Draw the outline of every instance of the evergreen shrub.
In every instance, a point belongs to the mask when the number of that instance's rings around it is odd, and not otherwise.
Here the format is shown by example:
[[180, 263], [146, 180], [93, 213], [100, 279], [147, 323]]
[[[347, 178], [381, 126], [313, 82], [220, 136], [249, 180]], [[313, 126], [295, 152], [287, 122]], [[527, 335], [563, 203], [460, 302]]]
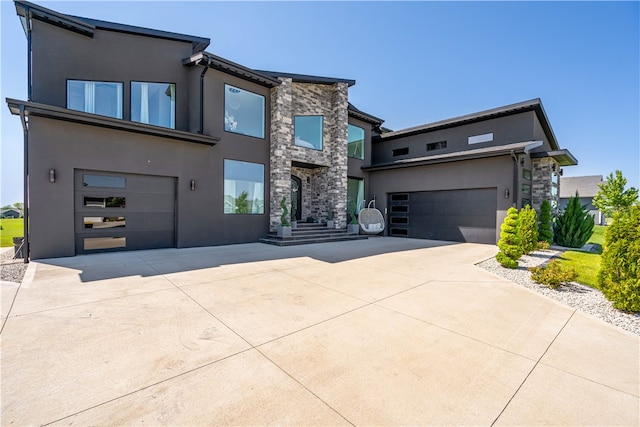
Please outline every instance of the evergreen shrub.
[[535, 282], [546, 285], [554, 289], [558, 288], [562, 284], [575, 280], [577, 275], [573, 268], [563, 266], [559, 260], [553, 260], [548, 263], [546, 267], [542, 266], [535, 267], [528, 269], [531, 273], [531, 277]]
[[556, 220], [554, 227], [554, 239], [557, 244], [562, 246], [574, 248], [581, 248], [589, 239], [593, 235], [594, 220], [592, 216], [588, 213], [586, 205], [581, 207], [578, 192], [575, 197], [571, 197], [565, 210]]
[[552, 239], [553, 237], [551, 225], [551, 205], [548, 200], [544, 200], [541, 205], [540, 214], [540, 221], [538, 229], [538, 237], [540, 241], [545, 241], [551, 244], [553, 240]]
[[519, 212], [519, 223], [518, 232], [521, 243], [522, 250], [524, 254], [528, 254], [536, 250], [538, 242], [538, 231], [537, 212], [528, 205]]
[[498, 246], [500, 251], [496, 256], [496, 260], [504, 267], [514, 269], [518, 267], [518, 263], [517, 260], [521, 257], [522, 253], [521, 243], [518, 234], [518, 227], [519, 223], [518, 218], [518, 210], [512, 207], [507, 211], [507, 215], [501, 226], [500, 241], [499, 239]]
[[606, 298], [610, 300], [617, 309], [635, 312], [640, 312], [640, 205], [636, 204], [627, 211], [615, 214], [612, 225], [608, 226], [605, 235], [604, 249], [602, 254], [600, 270], [598, 274], [598, 284]]

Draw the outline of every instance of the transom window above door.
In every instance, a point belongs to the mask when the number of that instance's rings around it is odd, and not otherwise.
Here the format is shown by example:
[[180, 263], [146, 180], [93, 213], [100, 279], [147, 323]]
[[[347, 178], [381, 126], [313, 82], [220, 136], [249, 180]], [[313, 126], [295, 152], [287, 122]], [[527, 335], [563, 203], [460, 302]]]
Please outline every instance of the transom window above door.
[[169, 128], [175, 129], [175, 84], [165, 83], [131, 82], [131, 121]]
[[78, 111], [121, 119], [123, 118], [122, 112], [123, 98], [123, 84], [115, 82], [67, 80], [67, 108]]

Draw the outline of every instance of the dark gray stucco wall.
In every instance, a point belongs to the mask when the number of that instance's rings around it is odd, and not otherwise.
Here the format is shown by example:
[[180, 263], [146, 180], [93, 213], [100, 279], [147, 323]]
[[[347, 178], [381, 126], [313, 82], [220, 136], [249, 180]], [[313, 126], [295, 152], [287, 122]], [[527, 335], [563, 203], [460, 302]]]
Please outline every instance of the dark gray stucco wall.
[[32, 101], [66, 108], [66, 79], [123, 82], [123, 119], [130, 120], [130, 82], [135, 81], [176, 83], [176, 129], [190, 131], [188, 101], [191, 96], [187, 70], [181, 64], [181, 60], [191, 55], [191, 43], [171, 41], [148, 37], [130, 35], [111, 31], [97, 30], [93, 38], [87, 37], [35, 20], [32, 34], [33, 58], [33, 84]]
[[509, 155], [491, 158], [465, 161], [376, 171], [369, 172], [368, 182], [369, 186], [365, 190], [368, 201], [376, 197], [378, 207], [382, 210], [387, 204], [388, 193], [405, 192], [468, 189], [497, 187], [497, 193], [496, 243], [499, 238], [499, 228], [506, 215], [506, 211], [512, 205], [512, 198], [506, 199], [504, 193], [506, 189], [512, 190], [513, 174], [513, 161]]
[[[375, 142], [373, 145], [372, 164], [385, 163], [396, 160], [429, 156], [432, 155], [449, 153], [534, 140], [534, 128], [535, 112], [525, 112], [520, 114], [488, 120], [436, 131], [394, 139]], [[467, 139], [471, 136], [480, 135], [493, 132], [493, 141], [483, 143], [469, 144]], [[447, 148], [430, 151], [425, 150], [427, 143], [447, 141]], [[407, 155], [392, 157], [393, 149], [408, 147], [410, 151]]]
[[[218, 147], [177, 141], [120, 131], [36, 117], [32, 117], [30, 123], [30, 171], [32, 251], [33, 259], [74, 255], [74, 192], [73, 181], [74, 169], [84, 169], [177, 177], [176, 212], [177, 217], [176, 230], [178, 247], [214, 245], [248, 242], [254, 242], [268, 232], [268, 211], [259, 215], [228, 215], [223, 213], [223, 158], [233, 158], [268, 164], [264, 156], [255, 150], [251, 153], [236, 153], [228, 147], [224, 153]], [[56, 169], [56, 183], [48, 182], [48, 173], [51, 168]], [[189, 183], [192, 178], [196, 183], [196, 191], [189, 191]], [[265, 179], [265, 195], [269, 192], [268, 179]]]

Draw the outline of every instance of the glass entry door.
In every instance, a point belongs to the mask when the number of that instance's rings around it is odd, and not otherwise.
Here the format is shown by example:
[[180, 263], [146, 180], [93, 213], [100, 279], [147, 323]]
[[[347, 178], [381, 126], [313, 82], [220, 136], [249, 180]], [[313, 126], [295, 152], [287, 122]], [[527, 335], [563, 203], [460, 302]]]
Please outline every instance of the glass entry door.
[[292, 220], [301, 221], [302, 215], [302, 186], [301, 179], [297, 177], [292, 175], [291, 178], [291, 195], [290, 199], [291, 203], [290, 215]]

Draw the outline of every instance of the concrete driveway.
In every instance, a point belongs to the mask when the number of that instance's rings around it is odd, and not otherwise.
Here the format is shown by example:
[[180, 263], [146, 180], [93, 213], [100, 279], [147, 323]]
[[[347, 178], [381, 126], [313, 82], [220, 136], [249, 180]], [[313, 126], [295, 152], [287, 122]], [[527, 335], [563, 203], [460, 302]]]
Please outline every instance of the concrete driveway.
[[260, 244], [102, 254], [32, 262], [21, 288], [3, 286], [1, 350], [2, 386], [1, 425], [63, 424], [68, 425], [614, 425], [639, 425], [640, 338], [488, 273], [473, 264], [496, 254], [495, 246], [438, 242], [384, 237], [361, 241], [282, 248]]

